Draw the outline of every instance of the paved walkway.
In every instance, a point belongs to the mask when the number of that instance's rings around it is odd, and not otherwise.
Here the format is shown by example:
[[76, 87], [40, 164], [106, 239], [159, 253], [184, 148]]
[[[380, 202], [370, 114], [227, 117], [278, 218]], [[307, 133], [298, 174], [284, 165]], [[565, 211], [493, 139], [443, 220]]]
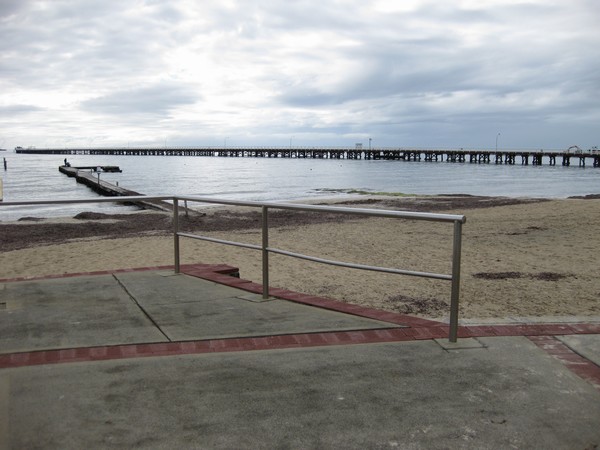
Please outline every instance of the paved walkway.
[[262, 300], [260, 285], [231, 276], [235, 269], [227, 266], [188, 265], [176, 276], [170, 267], [162, 267], [0, 282], [0, 448], [499, 448], [594, 448], [600, 444], [600, 323], [471, 324], [460, 327], [458, 344], [449, 343], [446, 324], [272, 288], [273, 299]]

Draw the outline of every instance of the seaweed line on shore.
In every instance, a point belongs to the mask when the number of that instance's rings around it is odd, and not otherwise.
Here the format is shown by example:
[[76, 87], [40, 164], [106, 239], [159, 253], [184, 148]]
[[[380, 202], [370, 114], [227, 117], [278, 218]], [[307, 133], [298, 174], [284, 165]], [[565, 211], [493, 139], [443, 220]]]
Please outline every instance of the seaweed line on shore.
[[[92, 212], [84, 212], [74, 216], [80, 223], [73, 221], [66, 223], [50, 221], [34, 217], [22, 218], [19, 223], [0, 223], [0, 248], [4, 251], [8, 251], [34, 247], [40, 245], [49, 245], [90, 238], [105, 239], [114, 239], [150, 235], [168, 235], [172, 233], [172, 217], [170, 213], [144, 212], [124, 214], [107, 214]], [[328, 202], [328, 206], [346, 206], [424, 212], [465, 211], [471, 209], [487, 208], [545, 201], [547, 199], [535, 199], [455, 195], [440, 195], [442, 196], [376, 198], [372, 197]], [[182, 214], [180, 221], [180, 230], [185, 231], [234, 231], [260, 228], [261, 212], [257, 211], [240, 210], [233, 208], [209, 210], [207, 213], [195, 211], [188, 216]], [[350, 220], [364, 220], [362, 216], [353, 216], [331, 213], [314, 213], [294, 211], [274, 210], [269, 213], [270, 227], [297, 226], [324, 223], [338, 223]]]

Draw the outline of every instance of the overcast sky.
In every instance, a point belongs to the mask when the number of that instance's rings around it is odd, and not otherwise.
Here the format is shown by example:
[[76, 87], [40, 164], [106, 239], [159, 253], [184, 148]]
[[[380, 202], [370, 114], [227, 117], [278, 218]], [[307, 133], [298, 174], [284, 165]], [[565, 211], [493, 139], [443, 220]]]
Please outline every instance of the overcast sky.
[[0, 0], [0, 147], [28, 146], [183, 145], [241, 146], [246, 145], [295, 146], [334, 145], [349, 146], [372, 139], [372, 146], [464, 147], [503, 148], [532, 148], [563, 149], [575, 144], [585, 149], [600, 145], [600, 2], [596, 0], [254, 0], [82, 0], [60, 1]]

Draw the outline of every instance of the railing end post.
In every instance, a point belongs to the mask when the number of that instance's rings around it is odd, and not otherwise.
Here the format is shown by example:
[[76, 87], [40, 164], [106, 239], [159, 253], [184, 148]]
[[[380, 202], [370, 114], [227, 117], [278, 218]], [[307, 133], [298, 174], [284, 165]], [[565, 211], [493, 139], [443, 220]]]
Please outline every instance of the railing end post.
[[176, 274], [180, 273], [180, 257], [179, 232], [179, 207], [178, 200], [175, 196], [173, 199], [173, 222], [174, 244], [174, 271]]
[[462, 220], [455, 220], [454, 225], [453, 254], [452, 263], [452, 279], [451, 296], [449, 334], [449, 342], [457, 342], [458, 326], [459, 304], [460, 280], [461, 251], [462, 241], [462, 224], [464, 223], [464, 219]]
[[262, 207], [262, 275], [263, 289], [262, 298], [265, 300], [269, 298], [269, 253], [268, 248], [269, 244], [268, 227], [268, 208], [265, 204]]

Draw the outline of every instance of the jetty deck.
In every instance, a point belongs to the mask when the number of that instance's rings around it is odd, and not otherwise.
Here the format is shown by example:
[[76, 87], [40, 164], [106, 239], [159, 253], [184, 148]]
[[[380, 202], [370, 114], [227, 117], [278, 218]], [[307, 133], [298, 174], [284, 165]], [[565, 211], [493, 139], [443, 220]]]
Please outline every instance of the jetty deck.
[[303, 148], [236, 147], [232, 148], [200, 147], [176, 147], [166, 148], [144, 147], [50, 148], [22, 148], [16, 147], [15, 152], [23, 154], [88, 155], [166, 156], [185, 156], [267, 158], [330, 159], [367, 160], [389, 160], [488, 164], [554, 166], [559, 164], [563, 166], [577, 165], [581, 167], [591, 166], [600, 168], [600, 150], [537, 151], [527, 150], [473, 150], [390, 148], [376, 148], [370, 149], [337, 147]]
[[[65, 166], [59, 166], [59, 171], [70, 177], [74, 177], [76, 181], [85, 185], [101, 195], [110, 197], [119, 196], [139, 196], [144, 195], [134, 191], [123, 188], [103, 180], [99, 175], [103, 172], [122, 172], [117, 166], [81, 166], [77, 167]], [[145, 209], [153, 209], [163, 211], [172, 211], [172, 205], [168, 202], [156, 200], [145, 200], [131, 203]]]

